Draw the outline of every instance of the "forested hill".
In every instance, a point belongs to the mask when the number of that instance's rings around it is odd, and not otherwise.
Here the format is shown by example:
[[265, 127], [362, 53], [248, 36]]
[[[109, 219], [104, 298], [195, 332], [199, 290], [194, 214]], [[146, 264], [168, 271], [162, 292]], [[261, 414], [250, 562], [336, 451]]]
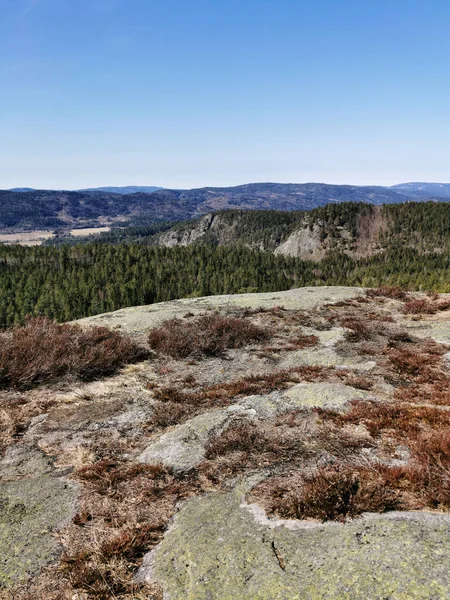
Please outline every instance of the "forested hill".
[[[421, 253], [450, 251], [450, 204], [434, 202], [409, 202], [400, 204], [377, 206], [360, 203], [349, 203], [331, 204], [309, 211], [247, 211], [239, 210], [219, 211], [193, 221], [177, 224], [168, 229], [148, 238], [147, 243], [168, 247], [185, 246], [196, 244], [210, 244], [220, 246], [243, 246], [311, 260], [320, 260], [334, 252], [342, 252], [357, 258], [371, 256], [383, 250], [399, 247], [409, 247]], [[116, 234], [112, 233], [106, 239], [112, 240]], [[126, 230], [122, 230], [121, 235], [123, 240]]]
[[319, 184], [312, 183], [306, 184], [257, 183], [225, 188], [204, 188], [189, 190], [157, 190], [151, 193], [114, 193], [110, 191], [44, 191], [40, 190], [20, 191], [0, 191], [0, 231], [66, 228], [99, 226], [109, 223], [123, 223], [134, 224], [173, 220], [191, 219], [215, 211], [225, 209], [308, 210], [331, 203], [352, 202], [362, 202], [376, 205], [400, 203], [417, 196], [412, 193], [374, 186], [354, 186]]

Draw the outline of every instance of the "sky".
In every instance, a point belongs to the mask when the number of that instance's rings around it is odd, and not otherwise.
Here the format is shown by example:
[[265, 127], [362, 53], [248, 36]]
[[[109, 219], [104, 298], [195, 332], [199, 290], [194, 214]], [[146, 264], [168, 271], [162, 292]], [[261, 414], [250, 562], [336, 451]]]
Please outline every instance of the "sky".
[[256, 181], [337, 183], [387, 185], [408, 181], [450, 181], [450, 0], [0, 0], [0, 189], [23, 186], [52, 189], [71, 189], [111, 185], [154, 185], [177, 188], [235, 185]]

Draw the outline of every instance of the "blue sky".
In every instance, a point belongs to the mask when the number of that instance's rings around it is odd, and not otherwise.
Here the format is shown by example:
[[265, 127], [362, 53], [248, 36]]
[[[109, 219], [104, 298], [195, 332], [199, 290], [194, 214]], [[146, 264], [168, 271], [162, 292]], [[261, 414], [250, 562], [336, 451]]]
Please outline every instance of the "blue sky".
[[169, 187], [195, 187], [205, 185], [231, 185], [254, 181], [355, 183], [388, 185], [404, 181], [450, 181], [450, 0], [0, 0], [0, 188], [19, 186], [69, 189], [100, 185], [159, 185]]

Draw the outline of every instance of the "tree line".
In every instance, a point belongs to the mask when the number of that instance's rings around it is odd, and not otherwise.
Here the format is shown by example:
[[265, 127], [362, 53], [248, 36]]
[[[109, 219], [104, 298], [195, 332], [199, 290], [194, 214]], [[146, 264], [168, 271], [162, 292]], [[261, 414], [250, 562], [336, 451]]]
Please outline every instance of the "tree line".
[[317, 263], [255, 251], [242, 246], [231, 247], [201, 246], [166, 248], [133, 243], [109, 244], [92, 243], [84, 245], [49, 247], [0, 246], [0, 326], [4, 327], [23, 321], [27, 315], [43, 315], [62, 322], [130, 306], [148, 304], [180, 298], [210, 295], [276, 291], [309, 285], [346, 285], [365, 286], [398, 285], [406, 289], [420, 289], [450, 292], [450, 254], [441, 252], [422, 254], [409, 247], [394, 248], [369, 258], [356, 260], [344, 254], [334, 254]]

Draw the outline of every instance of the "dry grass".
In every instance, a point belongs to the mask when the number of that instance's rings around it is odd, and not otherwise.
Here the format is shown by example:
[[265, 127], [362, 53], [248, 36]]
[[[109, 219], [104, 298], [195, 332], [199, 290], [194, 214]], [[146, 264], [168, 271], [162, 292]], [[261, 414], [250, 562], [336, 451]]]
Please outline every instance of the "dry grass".
[[176, 478], [169, 469], [159, 465], [146, 465], [105, 459], [83, 467], [76, 472], [76, 478], [87, 487], [83, 510], [73, 518], [72, 533], [74, 550], [65, 554], [62, 558], [60, 571], [73, 589], [87, 594], [86, 598], [105, 600], [111, 598], [137, 598], [140, 593], [142, 598], [162, 597], [157, 595], [144, 595], [151, 590], [147, 586], [134, 582], [133, 576], [142, 559], [143, 555], [160, 541], [178, 502], [196, 490], [195, 478]]
[[59, 324], [45, 318], [29, 319], [24, 326], [18, 326], [0, 333], [0, 387], [28, 388], [35, 385], [56, 380], [67, 375], [72, 375], [88, 380], [115, 372], [122, 365], [146, 358], [147, 352], [139, 347], [130, 339], [114, 331], [101, 327], [83, 329], [77, 325]]
[[264, 342], [268, 337], [267, 331], [253, 324], [246, 319], [223, 316], [218, 313], [212, 313], [188, 321], [188, 322], [177, 319], [168, 320], [160, 327], [152, 331], [149, 336], [149, 343], [151, 348], [160, 353], [179, 359], [190, 357], [200, 358], [223, 355], [227, 349], [239, 348], [249, 344]]

